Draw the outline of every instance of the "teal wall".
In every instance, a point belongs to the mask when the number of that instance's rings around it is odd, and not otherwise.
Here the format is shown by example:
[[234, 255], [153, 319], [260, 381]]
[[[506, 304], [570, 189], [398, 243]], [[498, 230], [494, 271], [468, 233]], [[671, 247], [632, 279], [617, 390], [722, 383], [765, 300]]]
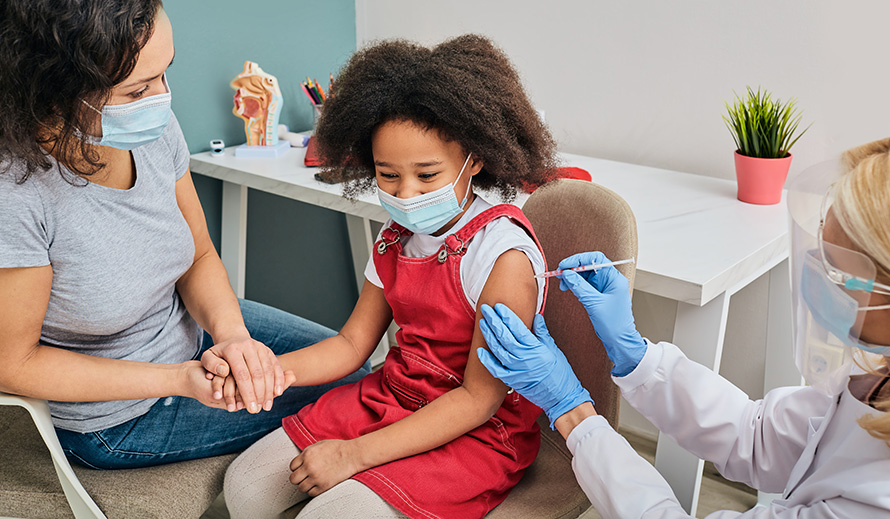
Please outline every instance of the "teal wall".
[[[308, 75], [319, 80], [335, 73], [355, 50], [355, 0], [332, 0], [309, 2], [304, 0], [204, 1], [167, 0], [165, 7], [173, 25], [176, 58], [168, 73], [175, 112], [192, 153], [208, 150], [211, 139], [223, 139], [228, 146], [244, 143], [243, 122], [231, 113], [234, 93], [229, 84], [248, 60], [258, 63], [262, 69], [278, 78], [284, 101], [280, 122], [297, 131], [308, 129], [312, 121], [312, 109], [298, 83]], [[357, 298], [344, 215], [251, 189], [248, 198], [248, 241], [245, 297], [269, 304], [337, 329], [345, 322]], [[194, 179], [215, 245], [219, 248], [221, 196], [221, 182], [195, 174]]]

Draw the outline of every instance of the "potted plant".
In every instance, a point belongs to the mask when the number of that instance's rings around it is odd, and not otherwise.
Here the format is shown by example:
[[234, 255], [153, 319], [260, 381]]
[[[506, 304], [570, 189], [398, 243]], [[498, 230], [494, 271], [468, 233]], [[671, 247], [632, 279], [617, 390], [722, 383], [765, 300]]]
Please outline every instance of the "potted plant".
[[759, 88], [756, 92], [748, 86], [747, 96], [741, 97], [736, 94], [734, 104], [725, 103], [728, 114], [722, 117], [736, 144], [735, 161], [739, 201], [755, 204], [777, 204], [781, 199], [782, 190], [792, 159], [791, 148], [809, 127], [795, 136], [801, 117], [794, 98], [786, 102], [772, 99], [770, 93]]

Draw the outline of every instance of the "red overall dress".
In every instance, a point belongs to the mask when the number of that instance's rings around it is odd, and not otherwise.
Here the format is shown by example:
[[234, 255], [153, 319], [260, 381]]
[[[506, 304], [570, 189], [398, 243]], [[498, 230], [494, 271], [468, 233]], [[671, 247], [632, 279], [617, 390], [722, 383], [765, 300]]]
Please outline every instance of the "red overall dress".
[[[395, 321], [400, 329], [397, 334], [398, 346], [391, 349], [382, 368], [353, 384], [332, 389], [317, 401], [283, 420], [284, 429], [300, 450], [323, 439], [351, 439], [378, 430], [404, 418], [441, 395], [461, 385], [474, 332], [475, 310], [467, 301], [460, 279], [460, 262], [476, 233], [495, 218], [507, 216], [527, 231], [538, 244], [530, 224], [518, 208], [511, 205], [497, 205], [478, 215], [446, 240], [438, 254], [417, 258], [402, 256], [400, 240], [412, 234], [396, 223], [385, 229], [375, 248], [374, 261]], [[510, 393], [493, 417], [480, 426], [446, 444], [427, 452], [390, 462], [356, 474], [352, 478], [366, 485], [401, 512], [412, 518], [481, 518], [503, 500], [536, 457], [541, 439], [535, 421], [541, 410], [517, 393]]]

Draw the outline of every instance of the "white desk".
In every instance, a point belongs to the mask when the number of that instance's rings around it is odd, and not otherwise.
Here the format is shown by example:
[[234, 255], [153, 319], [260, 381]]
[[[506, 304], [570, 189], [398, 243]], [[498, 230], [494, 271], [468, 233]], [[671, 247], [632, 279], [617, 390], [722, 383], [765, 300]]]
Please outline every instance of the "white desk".
[[[765, 389], [800, 382], [791, 354], [791, 318], [788, 255], [789, 240], [785, 202], [771, 206], [754, 206], [736, 200], [736, 182], [570, 154], [561, 154], [564, 164], [588, 169], [594, 181], [618, 193], [628, 202], [637, 219], [639, 244], [635, 289], [678, 301], [673, 341], [691, 358], [715, 370], [719, 369], [730, 299], [733, 294], [767, 272], [770, 278]], [[369, 220], [384, 222], [389, 218], [372, 193], [352, 202], [340, 197], [340, 187], [316, 182], [312, 176], [318, 169], [303, 167], [303, 149], [294, 149], [279, 159], [237, 159], [229, 148], [223, 157], [211, 157], [208, 152], [192, 155], [190, 164], [192, 172], [223, 180], [222, 257], [236, 291], [243, 295], [247, 187], [346, 213], [359, 288], [374, 236], [370, 235]], [[656, 466], [672, 486], [684, 507], [695, 516], [703, 463], [663, 435], [658, 440]]]

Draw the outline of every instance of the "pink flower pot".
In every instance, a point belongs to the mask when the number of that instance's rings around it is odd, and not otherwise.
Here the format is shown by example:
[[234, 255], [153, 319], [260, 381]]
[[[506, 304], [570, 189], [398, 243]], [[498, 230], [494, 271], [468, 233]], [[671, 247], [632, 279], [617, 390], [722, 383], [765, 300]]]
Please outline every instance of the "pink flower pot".
[[774, 159], [749, 157], [742, 155], [736, 150], [735, 155], [735, 165], [738, 188], [737, 197], [740, 201], [753, 204], [767, 205], [776, 204], [781, 201], [782, 191], [790, 166], [793, 155], [789, 153], [786, 157]]

